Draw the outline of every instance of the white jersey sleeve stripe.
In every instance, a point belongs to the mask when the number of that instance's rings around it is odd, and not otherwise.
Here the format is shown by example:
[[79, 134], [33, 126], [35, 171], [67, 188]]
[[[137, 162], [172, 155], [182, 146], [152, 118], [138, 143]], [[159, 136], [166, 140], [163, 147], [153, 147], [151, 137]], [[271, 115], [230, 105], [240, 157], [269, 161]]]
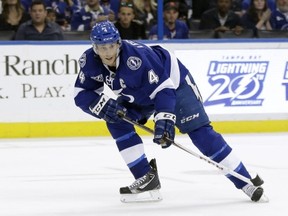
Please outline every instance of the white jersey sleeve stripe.
[[151, 100], [155, 98], [156, 94], [160, 91], [166, 88], [168, 88], [175, 89], [175, 88], [174, 84], [170, 78], [166, 80], [153, 91], [152, 94], [151, 93], [149, 97]]
[[176, 57], [173, 53], [169, 52], [170, 56], [171, 65], [170, 70], [170, 77], [172, 81], [174, 84], [175, 89], [177, 89], [179, 87], [180, 81], [180, 71], [177, 58]]
[[84, 90], [83, 88], [74, 87], [74, 97], [76, 97], [80, 92]]

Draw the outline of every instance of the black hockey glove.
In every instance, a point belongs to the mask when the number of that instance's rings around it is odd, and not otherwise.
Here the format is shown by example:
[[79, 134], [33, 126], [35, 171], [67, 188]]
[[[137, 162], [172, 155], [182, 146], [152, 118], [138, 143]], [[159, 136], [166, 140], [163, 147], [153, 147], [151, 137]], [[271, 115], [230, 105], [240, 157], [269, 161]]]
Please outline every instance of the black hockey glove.
[[175, 115], [170, 113], [160, 112], [154, 118], [155, 124], [154, 133], [154, 137], [153, 142], [154, 142], [161, 145], [162, 148], [167, 148], [173, 143], [175, 135], [175, 127], [176, 117]]
[[121, 112], [125, 115], [127, 111], [128, 110], [124, 107], [118, 104], [117, 101], [111, 98], [110, 98], [104, 94], [101, 94], [98, 99], [93, 102], [89, 107], [90, 111], [95, 114], [96, 114], [96, 116], [104, 120], [109, 123], [114, 123], [118, 122], [122, 120], [120, 116], [116, 113], [120, 111]]

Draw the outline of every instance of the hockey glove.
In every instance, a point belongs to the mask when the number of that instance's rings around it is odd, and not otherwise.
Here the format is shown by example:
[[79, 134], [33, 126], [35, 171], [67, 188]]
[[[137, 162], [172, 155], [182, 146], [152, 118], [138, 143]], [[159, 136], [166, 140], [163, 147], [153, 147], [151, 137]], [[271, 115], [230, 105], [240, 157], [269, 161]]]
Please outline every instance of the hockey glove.
[[162, 148], [167, 148], [174, 142], [175, 132], [175, 127], [176, 117], [174, 114], [163, 112], [159, 112], [154, 118], [155, 124], [154, 133], [154, 137], [153, 142], [154, 142], [161, 145]]
[[116, 113], [120, 111], [121, 112], [125, 115], [127, 111], [127, 109], [126, 108], [118, 104], [117, 101], [111, 98], [110, 98], [104, 94], [101, 94], [98, 99], [93, 102], [89, 107], [89, 109], [92, 113], [96, 114], [96, 116], [104, 120], [109, 123], [114, 123], [119, 122], [122, 120], [120, 116]]

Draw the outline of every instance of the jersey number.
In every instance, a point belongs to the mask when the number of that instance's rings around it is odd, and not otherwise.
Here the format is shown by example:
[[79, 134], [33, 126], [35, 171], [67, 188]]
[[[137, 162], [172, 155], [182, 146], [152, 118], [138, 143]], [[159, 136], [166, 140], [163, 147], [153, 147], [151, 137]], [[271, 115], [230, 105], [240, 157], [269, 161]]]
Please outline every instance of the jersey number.
[[148, 79], [150, 84], [156, 83], [156, 85], [159, 81], [159, 78], [157, 74], [155, 74], [155, 73], [152, 68], [148, 73]]

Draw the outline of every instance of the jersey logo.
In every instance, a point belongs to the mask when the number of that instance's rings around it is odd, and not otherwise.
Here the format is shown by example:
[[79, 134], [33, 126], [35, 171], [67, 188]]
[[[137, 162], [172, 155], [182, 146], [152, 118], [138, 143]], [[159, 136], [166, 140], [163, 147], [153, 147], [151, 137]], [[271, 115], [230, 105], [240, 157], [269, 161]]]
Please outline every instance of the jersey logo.
[[139, 58], [134, 56], [130, 56], [132, 57], [129, 57], [127, 61], [127, 65], [131, 70], [135, 70], [139, 69], [142, 63], [142, 60]]
[[276, 16], [276, 20], [279, 21], [283, 20], [283, 18], [279, 16]]
[[124, 89], [127, 87], [123, 79], [121, 78], [120, 77], [119, 81], [121, 88]]
[[103, 75], [101, 74], [95, 77], [90, 77], [93, 79], [99, 82], [103, 82]]
[[110, 77], [111, 76], [106, 76], [106, 80], [105, 82], [112, 90], [113, 88], [113, 84], [114, 78]]
[[220, 104], [224, 104], [224, 106], [261, 106], [264, 99], [258, 98], [262, 91], [269, 63], [268, 61], [241, 61], [237, 62], [221, 61], [211, 61], [208, 72], [209, 79], [209, 83], [214, 87], [214, 91], [203, 104], [206, 106]]
[[86, 64], [86, 53], [83, 53], [78, 62], [81, 68], [83, 68]]
[[135, 99], [132, 95], [129, 95], [121, 93], [121, 95], [122, 95], [129, 98], [129, 101], [127, 102], [132, 103], [136, 100]]

